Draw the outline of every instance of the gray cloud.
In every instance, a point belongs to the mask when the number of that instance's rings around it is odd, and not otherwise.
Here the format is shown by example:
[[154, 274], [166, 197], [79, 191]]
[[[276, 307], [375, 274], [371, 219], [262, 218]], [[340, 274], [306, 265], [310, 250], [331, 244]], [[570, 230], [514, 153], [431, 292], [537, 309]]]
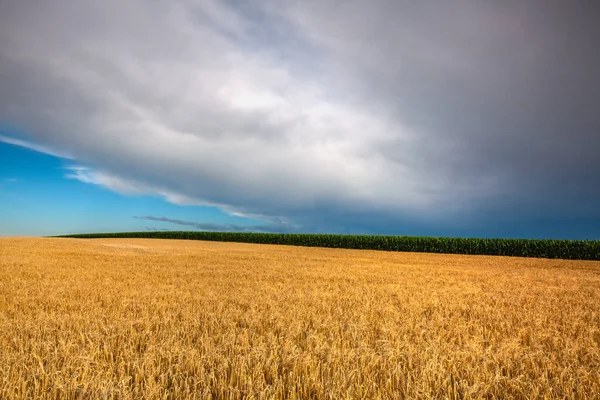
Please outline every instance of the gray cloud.
[[230, 212], [281, 220], [320, 230], [421, 232], [477, 232], [488, 226], [508, 226], [541, 219], [598, 218], [600, 194], [600, 116], [594, 106], [600, 103], [600, 57], [595, 48], [600, 34], [595, 3], [465, 2], [378, 1], [268, 2], [249, 1], [235, 7], [227, 2], [102, 2], [15, 2], [4, 4], [0, 19], [0, 120], [30, 133], [25, 142], [71, 157], [82, 166], [68, 176], [125, 193], [160, 194], [176, 204], [211, 204]]
[[[584, 215], [599, 212], [595, 204], [600, 197], [600, 188], [593, 183], [600, 178], [600, 118], [591, 105], [600, 102], [599, 56], [595, 49], [600, 30], [597, 26], [598, 6], [588, 2], [575, 7], [565, 3], [547, 2], [542, 5], [524, 2], [485, 3], [473, 1], [440, 3], [420, 2], [386, 2], [384, 7], [367, 7], [361, 2], [349, 2], [343, 7], [329, 9], [321, 3], [302, 2], [293, 14], [312, 36], [327, 47], [336, 70], [345, 70], [339, 77], [338, 87], [357, 93], [358, 100], [392, 116], [418, 132], [421, 139], [412, 143], [414, 157], [406, 157], [402, 150], [407, 144], [395, 138], [375, 148], [390, 162], [407, 162], [415, 169], [427, 171], [432, 177], [447, 180], [454, 185], [450, 190], [464, 190], [462, 198], [467, 209], [508, 208], [509, 214], [524, 208], [528, 213], [549, 212]], [[495, 195], [475, 201], [482, 192]]]
[[189, 221], [165, 217], [145, 216], [136, 216], [135, 219], [163, 222], [192, 227], [204, 231], [229, 232], [264, 232], [287, 233], [296, 232], [295, 228], [284, 223], [280, 222], [262, 225], [253, 225], [249, 226], [230, 224], [225, 224]]

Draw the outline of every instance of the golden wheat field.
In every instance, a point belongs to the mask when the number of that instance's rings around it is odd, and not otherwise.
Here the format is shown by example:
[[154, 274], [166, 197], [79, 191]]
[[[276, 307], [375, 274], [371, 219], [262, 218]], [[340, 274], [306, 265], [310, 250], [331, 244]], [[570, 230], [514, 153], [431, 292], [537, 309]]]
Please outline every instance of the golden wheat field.
[[173, 240], [0, 238], [0, 398], [211, 399], [484, 399], [600, 398], [600, 262], [385, 252]]

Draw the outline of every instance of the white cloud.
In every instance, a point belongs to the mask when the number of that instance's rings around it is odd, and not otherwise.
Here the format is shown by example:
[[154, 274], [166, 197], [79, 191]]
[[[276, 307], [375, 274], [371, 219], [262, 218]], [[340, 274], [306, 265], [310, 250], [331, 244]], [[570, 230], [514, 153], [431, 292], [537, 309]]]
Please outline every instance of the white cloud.
[[164, 200], [173, 204], [184, 206], [206, 206], [217, 207], [230, 214], [236, 216], [259, 220], [275, 220], [279, 222], [283, 222], [282, 218], [275, 218], [260, 214], [244, 213], [226, 204], [219, 204], [206, 201], [202, 201], [184, 194], [173, 192], [163, 187], [152, 186], [139, 182], [122, 178], [103, 171], [94, 170], [88, 167], [77, 165], [73, 165], [65, 168], [69, 172], [64, 175], [65, 178], [77, 180], [84, 183], [97, 185], [121, 194], [129, 196], [138, 196], [153, 195], [162, 197]]
[[39, 152], [57, 157], [68, 159], [72, 159], [72, 157], [66, 153], [59, 151], [57, 151], [49, 147], [28, 141], [14, 138], [2, 135], [0, 135], [0, 142], [26, 148], [34, 151]]
[[[368, 202], [390, 210], [401, 206], [418, 211], [436, 200], [430, 195], [432, 182], [425, 189], [419, 172], [388, 163], [369, 149], [392, 138], [410, 140], [415, 135], [399, 123], [388, 121], [343, 99], [329, 95], [318, 76], [296, 76], [289, 65], [275, 63], [271, 53], [254, 52], [213, 27], [224, 25], [229, 32], [244, 16], [222, 5], [181, 3], [166, 5], [138, 4], [147, 20], [133, 16], [138, 10], [107, 5], [102, 11], [76, 2], [73, 12], [89, 24], [77, 35], [56, 6], [46, 2], [19, 15], [20, 23], [9, 26], [11, 34], [3, 54], [16, 69], [30, 69], [43, 78], [35, 84], [21, 82], [10, 88], [29, 103], [1, 109], [4, 118], [28, 129], [39, 142], [75, 155], [76, 160], [93, 169], [74, 171], [71, 177], [99, 184], [122, 193], [156, 193], [177, 204], [219, 204], [239, 213], [270, 214], [270, 209], [306, 209], [324, 201], [333, 201], [352, 207]], [[37, 29], [36, 46], [27, 47], [31, 33], [24, 28], [37, 20], [41, 13], [49, 17]], [[199, 24], [192, 20], [195, 11], [201, 11], [209, 23]]]
[[179, 205], [196, 205], [203, 206], [212, 204], [203, 203], [183, 195], [169, 192], [161, 188], [151, 186], [138, 182], [119, 177], [106, 172], [94, 170], [88, 167], [75, 165], [77, 166], [70, 166], [66, 168], [70, 172], [64, 175], [66, 179], [72, 179], [91, 184], [102, 186], [108, 189], [121, 194], [130, 196], [151, 195], [160, 195], [167, 201]]

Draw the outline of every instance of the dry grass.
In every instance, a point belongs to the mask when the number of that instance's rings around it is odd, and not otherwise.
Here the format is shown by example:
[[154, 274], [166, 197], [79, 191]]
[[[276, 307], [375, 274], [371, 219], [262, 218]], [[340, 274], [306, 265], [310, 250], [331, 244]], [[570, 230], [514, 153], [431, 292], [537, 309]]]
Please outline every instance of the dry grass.
[[208, 242], [118, 239], [5, 239], [0, 239], [0, 399], [25, 398], [312, 398], [317, 399], [456, 398], [600, 398], [600, 262], [379, 252]]

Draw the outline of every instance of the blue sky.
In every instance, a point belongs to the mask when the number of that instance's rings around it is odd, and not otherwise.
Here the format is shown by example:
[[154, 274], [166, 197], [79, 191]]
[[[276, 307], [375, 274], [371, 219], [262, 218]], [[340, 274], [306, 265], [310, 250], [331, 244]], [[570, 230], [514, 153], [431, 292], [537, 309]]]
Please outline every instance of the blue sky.
[[[95, 184], [86, 183], [68, 177], [73, 161], [14, 145], [0, 142], [0, 223], [0, 234], [5, 236], [54, 235], [87, 232], [139, 231], [158, 230], [197, 230], [198, 227], [169, 222], [135, 218], [140, 217], [154, 216], [170, 218], [174, 220], [220, 224], [226, 229], [233, 225], [242, 229], [246, 227], [264, 224], [264, 222], [230, 215], [215, 207], [197, 206], [181, 206], [167, 202], [156, 196], [132, 196], [122, 195]], [[4, 130], [2, 134], [11, 133]]]
[[0, 28], [0, 235], [47, 235], [79, 232], [178, 229], [359, 233], [438, 236], [600, 239], [600, 116], [595, 107], [600, 103], [600, 55], [596, 50], [598, 6], [591, 2], [575, 7], [569, 3], [483, 2], [348, 1], [343, 4], [331, 1], [161, 1], [95, 2], [33, 0], [2, 5]]

